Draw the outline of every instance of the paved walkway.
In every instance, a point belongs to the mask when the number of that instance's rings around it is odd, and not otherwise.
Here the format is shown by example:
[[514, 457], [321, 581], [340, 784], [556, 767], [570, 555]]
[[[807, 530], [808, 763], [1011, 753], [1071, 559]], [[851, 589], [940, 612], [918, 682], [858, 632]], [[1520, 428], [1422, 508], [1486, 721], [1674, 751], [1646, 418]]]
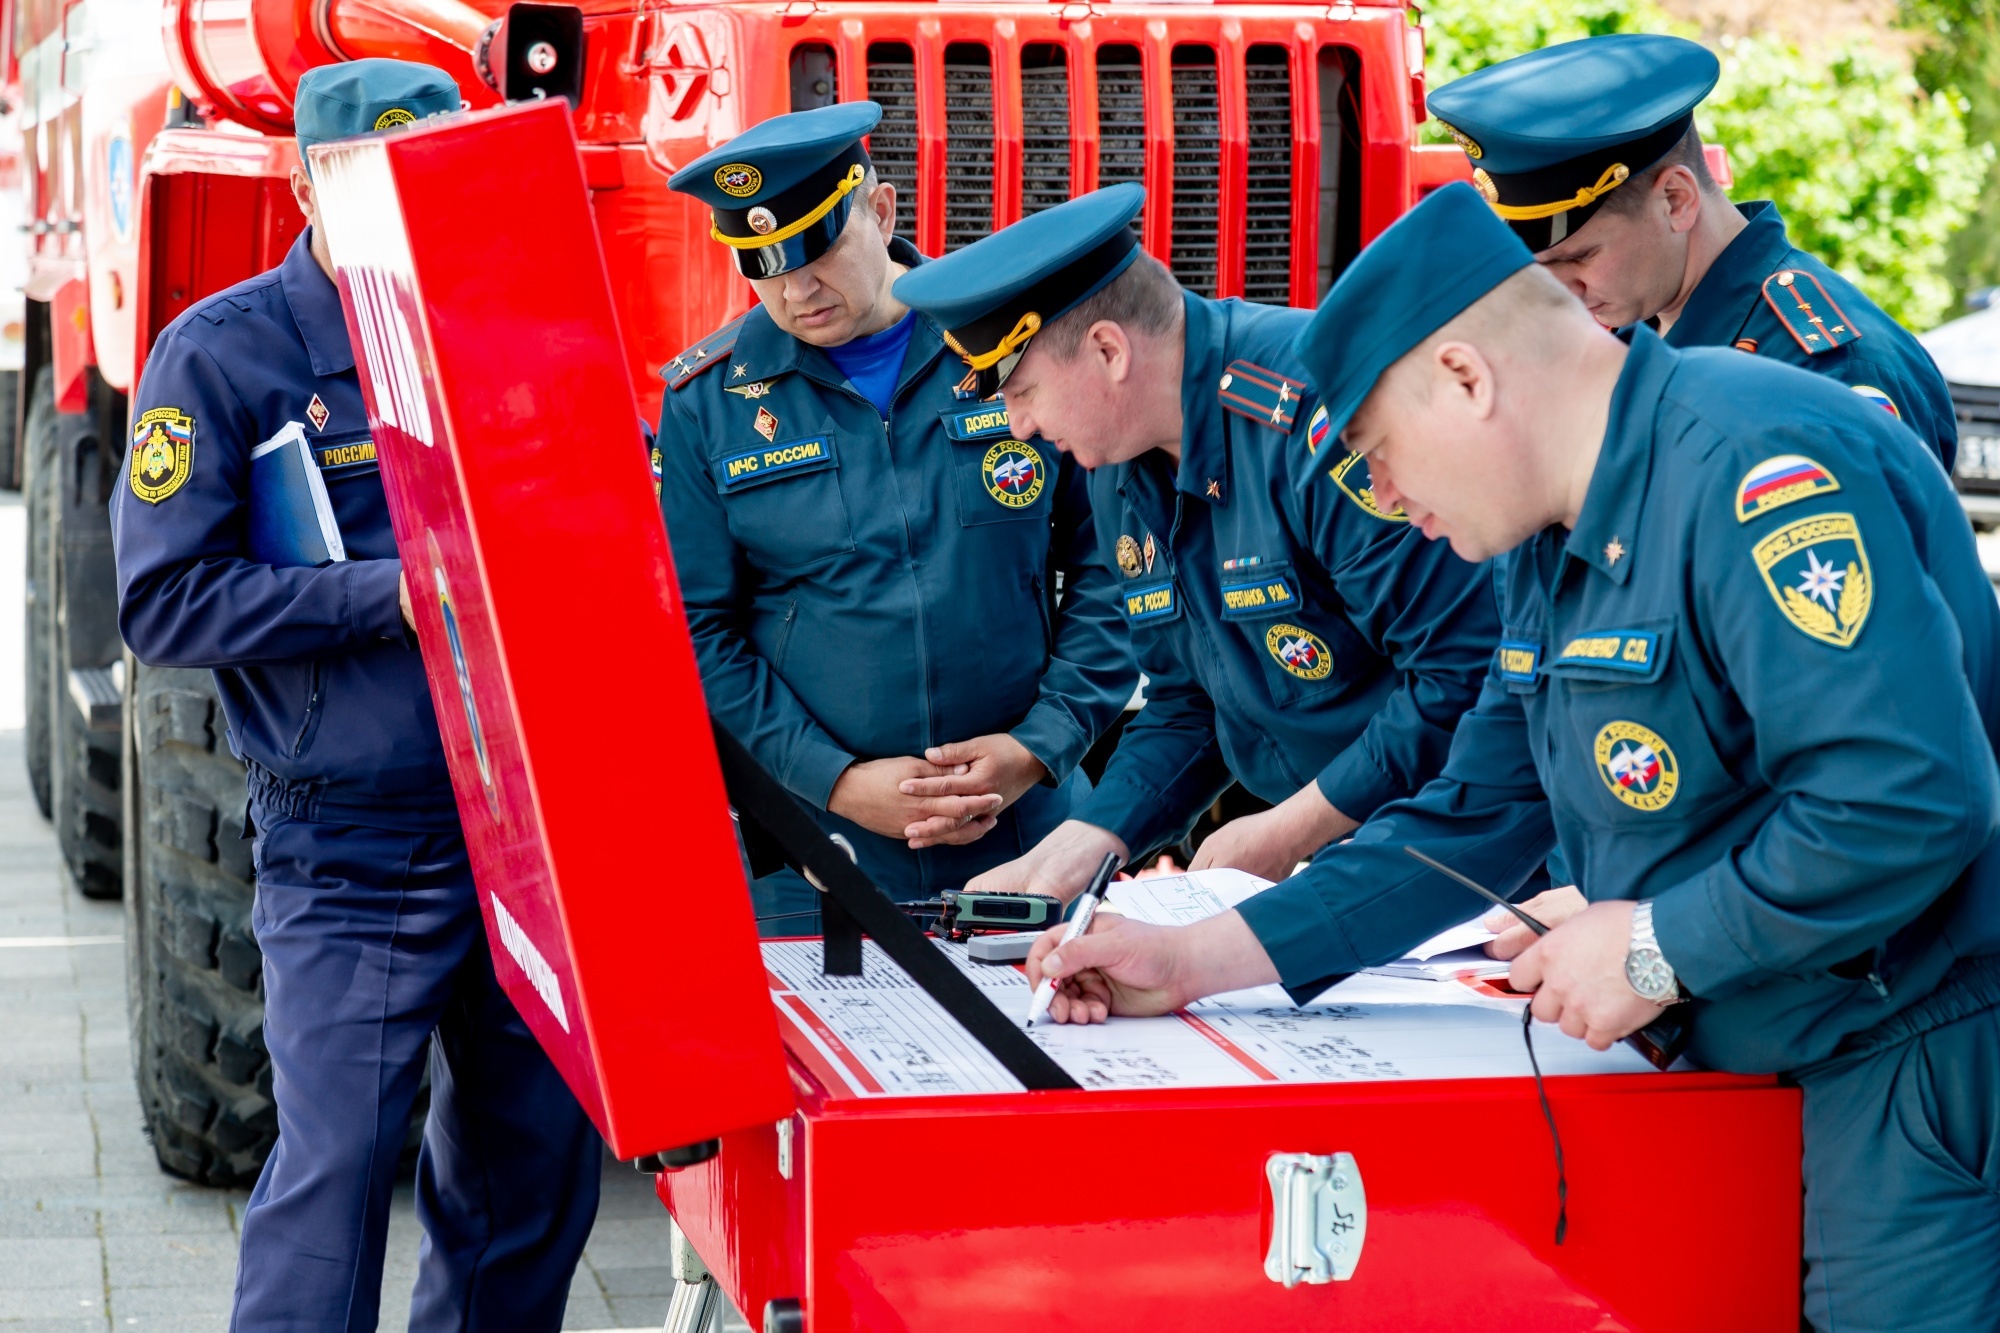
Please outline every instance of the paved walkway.
[[[35, 811], [26, 786], [20, 731], [0, 731], [0, 1071], [0, 1333], [120, 1333], [130, 1330], [214, 1333], [226, 1327], [235, 1270], [237, 1230], [247, 1193], [192, 1186], [161, 1173], [145, 1138], [127, 1050], [123, 946], [121, 905], [90, 903], [62, 886], [52, 831]], [[667, 1221], [646, 1177], [607, 1159], [603, 1206], [572, 1289], [565, 1329], [658, 1329], [663, 1323], [671, 1285], [666, 1253]], [[398, 1189], [392, 1218], [381, 1328], [404, 1331], [419, 1239], [408, 1184]]]

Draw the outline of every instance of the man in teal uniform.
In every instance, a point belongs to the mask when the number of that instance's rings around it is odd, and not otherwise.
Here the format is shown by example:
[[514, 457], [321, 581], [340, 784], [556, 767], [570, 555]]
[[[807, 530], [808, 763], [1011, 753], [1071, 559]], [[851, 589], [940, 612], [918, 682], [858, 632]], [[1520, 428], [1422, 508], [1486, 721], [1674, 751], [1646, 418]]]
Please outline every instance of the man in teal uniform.
[[1768, 201], [1734, 206], [1711, 177], [1692, 114], [1720, 74], [1716, 56], [1696, 43], [1670, 36], [1619, 34], [1555, 45], [1476, 71], [1433, 92], [1427, 103], [1472, 159], [1475, 186], [1544, 264], [1573, 290], [1606, 328], [1650, 321], [1670, 347], [1729, 346], [1827, 375], [1907, 424], [1950, 471], [1958, 436], [1948, 388], [1917, 340], [1832, 268], [1793, 246], [1776, 207]]
[[1146, 192], [1129, 183], [1096, 192], [1031, 217], [897, 281], [896, 295], [945, 327], [947, 339], [1005, 398], [1015, 437], [1047, 440], [1090, 473], [1101, 547], [1122, 578], [1123, 607], [1148, 681], [1146, 705], [1126, 729], [1098, 787], [1074, 818], [1023, 859], [981, 876], [976, 888], [1076, 896], [1108, 850], [1127, 861], [1177, 840], [1233, 780], [1276, 807], [1232, 822], [1202, 843], [1195, 865], [1231, 865], [1276, 879], [1391, 799], [1412, 793], [1441, 768], [1457, 720], [1472, 704], [1499, 631], [1485, 572], [1420, 539], [1400, 512], [1377, 505], [1359, 459], [1340, 459], [1338, 486], [1303, 493], [1289, 483], [1288, 454], [1340, 455], [1292, 348], [1309, 312], [1199, 297], [1184, 291], [1162, 264], [1140, 251], [1131, 226]]
[[[1201, 995], [1279, 980], [1301, 999], [1468, 916], [1469, 893], [1403, 855], [1409, 845], [1506, 894], [1558, 843], [1592, 904], [1519, 955], [1511, 977], [1540, 1017], [1602, 1049], [1684, 1001], [1696, 1060], [1721, 1070], [1786, 1073], [1804, 1088], [1806, 1315], [1821, 1330], [1994, 1330], [2000, 1316], [2000, 859], [1987, 850], [2000, 823], [2000, 612], [1947, 478], [1885, 416], [1825, 379], [1722, 349], [1673, 350], [1642, 325], [1621, 338], [1599, 328], [1465, 185], [1441, 189], [1368, 248], [1341, 278], [1299, 345], [1302, 359], [1350, 448], [1368, 458], [1378, 494], [1469, 558], [1492, 557], [1504, 632], [1478, 707], [1460, 724], [1443, 777], [1240, 909], [1179, 930], [1106, 919], [1082, 941], [1041, 940], [1028, 972], [1063, 978], [1057, 1018], [1167, 1010]], [[1636, 1142], [1630, 1187], [1655, 1169]], [[1332, 485], [1316, 459], [1301, 483]]]
[[[898, 899], [929, 898], [1030, 847], [1068, 815], [1078, 761], [1129, 699], [1137, 676], [1107, 566], [1097, 557], [1084, 474], [1036, 443], [1012, 438], [1003, 405], [980, 399], [934, 326], [890, 295], [895, 276], [925, 261], [894, 233], [896, 191], [874, 177], [861, 139], [881, 117], [876, 104], [861, 101], [771, 119], [680, 170], [669, 184], [711, 206], [713, 236], [731, 249], [759, 299], [750, 312], [672, 360], [657, 442], [662, 509], [712, 712], [849, 847], [876, 882]], [[760, 880], [755, 896], [768, 932], [799, 935], [816, 929], [816, 895], [788, 869]], [[943, 789], [914, 793], [919, 778]]]

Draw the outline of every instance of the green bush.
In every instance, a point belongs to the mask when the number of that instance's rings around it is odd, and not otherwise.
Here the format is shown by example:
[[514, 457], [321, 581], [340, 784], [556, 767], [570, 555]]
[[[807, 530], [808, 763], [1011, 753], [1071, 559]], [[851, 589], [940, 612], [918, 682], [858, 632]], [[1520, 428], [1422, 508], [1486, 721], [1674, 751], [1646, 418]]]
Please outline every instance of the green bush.
[[[1952, 239], [1976, 207], [1993, 150], [1967, 143], [1964, 103], [1953, 93], [1926, 93], [1914, 77], [1872, 50], [1854, 44], [1816, 55], [1770, 40], [1723, 42], [1721, 83], [1697, 115], [1704, 137], [1727, 148], [1737, 181], [1731, 195], [1742, 200], [1771, 198], [1782, 208], [1796, 243], [1838, 268], [1900, 321], [1924, 329], [1953, 313], [1953, 284], [1947, 272]], [[1651, 0], [1485, 0], [1427, 11], [1432, 86], [1519, 53], [1586, 36], [1627, 31], [1691, 33]], [[1426, 129], [1435, 142], [1446, 137], [1433, 124]]]

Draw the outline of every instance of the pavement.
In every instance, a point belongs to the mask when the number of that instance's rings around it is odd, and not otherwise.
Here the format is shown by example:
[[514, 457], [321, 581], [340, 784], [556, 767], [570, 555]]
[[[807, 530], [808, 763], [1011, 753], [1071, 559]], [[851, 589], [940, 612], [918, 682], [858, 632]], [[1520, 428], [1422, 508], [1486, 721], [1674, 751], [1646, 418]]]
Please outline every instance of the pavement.
[[[247, 1192], [198, 1187], [162, 1173], [144, 1134], [127, 1047], [122, 906], [84, 900], [62, 882], [52, 830], [36, 811], [27, 789], [20, 730], [0, 731], [0, 1269], [0, 1333], [215, 1333], [226, 1328], [235, 1274], [237, 1238]], [[660, 1329], [671, 1293], [666, 1214], [652, 1192], [651, 1179], [607, 1157], [600, 1214], [571, 1289], [564, 1329]], [[397, 1189], [390, 1228], [381, 1329], [404, 1331], [420, 1239], [408, 1182]]]

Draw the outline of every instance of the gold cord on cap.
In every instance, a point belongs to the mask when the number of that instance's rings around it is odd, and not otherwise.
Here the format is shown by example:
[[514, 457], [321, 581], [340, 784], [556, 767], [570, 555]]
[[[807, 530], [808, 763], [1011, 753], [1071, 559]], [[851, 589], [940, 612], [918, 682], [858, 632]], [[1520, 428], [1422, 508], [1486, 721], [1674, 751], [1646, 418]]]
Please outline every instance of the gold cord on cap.
[[1022, 316], [1006, 337], [993, 350], [977, 355], [970, 353], [947, 331], [942, 336], [950, 348], [961, 356], [974, 371], [981, 371], [996, 365], [1006, 357], [1027, 343], [1041, 329], [1042, 321], [1038, 313], [1031, 311]]
[[862, 184], [866, 175], [866, 168], [857, 162], [828, 197], [811, 212], [789, 224], [767, 234], [744, 237], [725, 235], [715, 226], [713, 214], [711, 218], [711, 234], [713, 239], [733, 248], [742, 249], [759, 248], [779, 243], [797, 235], [823, 218], [843, 199]]
[[1579, 189], [1573, 198], [1547, 204], [1529, 206], [1509, 205], [1494, 202], [1490, 205], [1501, 218], [1513, 221], [1522, 221], [1544, 219], [1591, 204], [1627, 180], [1631, 174], [1629, 168], [1621, 163], [1615, 163], [1605, 169], [1595, 185]]

